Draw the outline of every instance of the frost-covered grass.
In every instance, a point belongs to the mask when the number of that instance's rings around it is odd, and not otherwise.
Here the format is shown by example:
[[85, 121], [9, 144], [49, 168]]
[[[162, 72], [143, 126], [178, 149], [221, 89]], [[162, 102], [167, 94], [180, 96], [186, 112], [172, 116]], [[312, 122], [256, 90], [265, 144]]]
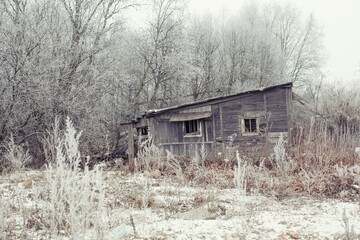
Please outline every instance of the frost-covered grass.
[[85, 236], [85, 232], [89, 229], [94, 229], [97, 239], [104, 239], [104, 232], [107, 231], [108, 221], [106, 211], [102, 211], [104, 209], [104, 196], [105, 192], [101, 168], [97, 166], [91, 171], [85, 166], [84, 172], [81, 168], [81, 157], [78, 149], [80, 133], [77, 133], [68, 117], [66, 121], [66, 130], [63, 137], [59, 140], [56, 149], [56, 158], [54, 162], [50, 161], [45, 172], [46, 185], [42, 189], [33, 184], [32, 189], [35, 201], [39, 202], [45, 200], [43, 205], [36, 214], [44, 222], [43, 227], [53, 235], [63, 234], [71, 239], [80, 239]]
[[[360, 159], [354, 148], [351, 148], [353, 141], [344, 141], [338, 146], [328, 135], [312, 130], [298, 138], [302, 140], [294, 146], [289, 148], [285, 139], [281, 135], [278, 141], [265, 156], [248, 156], [230, 144], [224, 153], [215, 157], [202, 149], [192, 157], [183, 157], [173, 156], [169, 151], [163, 157], [159, 148], [153, 144], [150, 138], [141, 144], [139, 156], [134, 162], [136, 172], [160, 172], [165, 175], [173, 175], [185, 183], [197, 186], [207, 186], [225, 188], [237, 188], [242, 195], [249, 193], [260, 193], [270, 196], [276, 196], [280, 198], [296, 196], [338, 197], [356, 200], [360, 190]], [[232, 139], [237, 137], [232, 135]]]
[[[86, 238], [90, 231], [94, 239], [105, 239], [105, 234], [108, 230], [108, 217], [104, 201], [105, 195], [105, 188], [102, 171], [100, 166], [96, 166], [93, 170], [89, 170], [86, 166], [82, 170], [82, 165], [81, 156], [78, 147], [81, 133], [77, 133], [68, 117], [66, 121], [66, 129], [64, 134], [57, 133], [57, 145], [52, 148], [54, 152], [49, 155], [55, 158], [49, 160], [45, 170], [36, 174], [36, 179], [31, 172], [30, 177], [28, 172], [16, 172], [12, 175], [4, 175], [10, 180], [7, 184], [7, 190], [2, 194], [0, 215], [2, 218], [0, 221], [0, 229], [5, 239], [14, 237], [23, 239], [34, 238], [29, 236], [29, 229], [34, 229], [39, 233], [51, 238], [57, 238], [82, 239]], [[13, 215], [17, 216], [13, 221], [9, 221]], [[23, 182], [22, 186], [17, 183]], [[2, 181], [6, 184], [6, 179]], [[10, 206], [5, 205], [10, 202]]]
[[23, 171], [25, 168], [32, 160], [28, 150], [25, 150], [24, 146], [15, 143], [14, 137], [11, 135], [7, 141], [5, 142], [4, 147], [5, 152], [2, 157], [0, 154], [0, 173], [3, 172], [3, 173], [10, 172]]
[[[289, 153], [282, 136], [274, 147], [272, 154], [256, 160], [243, 155], [232, 146], [228, 147], [224, 158], [210, 158], [204, 147], [191, 158], [182, 158], [167, 152], [166, 156], [161, 156], [161, 150], [152, 143], [151, 138], [144, 140], [139, 154], [133, 165], [134, 173], [129, 173], [129, 168], [115, 171], [103, 170], [100, 164], [90, 171], [82, 160], [78, 147], [81, 133], [77, 133], [70, 120], [66, 119], [66, 131], [61, 132], [57, 121], [53, 130], [44, 140], [45, 155], [49, 158], [45, 169], [41, 171], [28, 171], [20, 163], [14, 170], [0, 176], [0, 239], [199, 239], [278, 239], [293, 238], [298, 236], [302, 239], [359, 239], [360, 217], [359, 187], [360, 183], [360, 162], [357, 153], [340, 158], [335, 158], [323, 152], [321, 156], [313, 155], [318, 146], [313, 144], [315, 138], [308, 138], [307, 143]], [[16, 157], [24, 155], [14, 153], [23, 151], [10, 141], [7, 149], [8, 155], [16, 162]], [[322, 150], [328, 148], [319, 141]], [[23, 158], [17, 162], [25, 162]]]
[[[211, 187], [202, 187], [188, 186], [173, 178], [149, 174], [125, 174], [119, 171], [104, 171], [102, 175], [104, 180], [104, 192], [103, 207], [99, 208], [89, 202], [78, 203], [83, 206], [89, 204], [87, 210], [95, 215], [91, 217], [88, 213], [89, 221], [93, 221], [105, 214], [108, 218], [106, 228], [103, 232], [103, 239], [240, 239], [278, 239], [282, 234], [291, 240], [289, 234], [298, 234], [301, 239], [343, 239], [347, 236], [351, 236], [355, 239], [359, 239], [360, 219], [360, 211], [358, 202], [347, 202], [336, 199], [316, 198], [308, 197], [288, 198], [283, 200], [256, 194], [249, 194], [245, 196], [240, 196], [237, 189], [226, 189]], [[7, 208], [2, 208], [5, 224], [2, 229], [7, 239], [100, 239], [95, 226], [78, 223], [74, 223], [78, 230], [60, 230], [56, 233], [45, 225], [50, 222], [43, 214], [48, 207], [49, 201], [46, 197], [40, 198], [34, 197], [33, 187], [29, 186], [30, 182], [41, 192], [48, 189], [46, 171], [27, 171], [23, 173], [14, 173], [0, 177], [1, 204], [8, 204]], [[347, 226], [344, 222], [344, 209], [346, 218]], [[346, 235], [346, 229], [350, 232]]]

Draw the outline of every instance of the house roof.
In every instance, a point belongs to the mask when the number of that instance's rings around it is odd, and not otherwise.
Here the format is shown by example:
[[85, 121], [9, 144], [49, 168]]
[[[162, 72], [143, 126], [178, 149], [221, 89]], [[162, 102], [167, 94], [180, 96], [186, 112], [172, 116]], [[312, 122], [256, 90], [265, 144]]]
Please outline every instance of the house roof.
[[264, 87], [245, 91], [234, 94], [232, 94], [224, 96], [209, 98], [184, 104], [169, 107], [160, 109], [151, 109], [147, 111], [141, 116], [134, 120], [132, 122], [136, 122], [140, 119], [145, 116], [149, 116], [149, 117], [164, 113], [171, 110], [187, 107], [200, 104], [207, 103], [217, 100], [220, 100], [230, 98], [247, 94], [252, 93], [260, 92], [268, 90], [279, 87], [292, 87], [294, 83], [290, 82], [283, 83], [283, 84], [268, 86], [270, 87]]

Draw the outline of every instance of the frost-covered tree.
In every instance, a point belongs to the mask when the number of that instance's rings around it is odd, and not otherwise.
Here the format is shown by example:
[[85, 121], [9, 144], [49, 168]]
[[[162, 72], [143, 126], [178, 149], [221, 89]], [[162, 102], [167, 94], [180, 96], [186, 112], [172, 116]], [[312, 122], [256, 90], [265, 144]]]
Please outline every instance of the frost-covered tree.
[[205, 97], [209, 97], [215, 95], [217, 90], [216, 81], [219, 76], [219, 48], [220, 42], [218, 36], [218, 29], [215, 23], [215, 18], [211, 15], [200, 16], [202, 17], [194, 16], [191, 20], [189, 26], [189, 39], [191, 43], [191, 49], [193, 70], [189, 84], [191, 91], [190, 93], [194, 101]]
[[[143, 66], [142, 73], [137, 80], [136, 87], [136, 91], [133, 97], [133, 106], [135, 110], [142, 103], [146, 103], [146, 108], [152, 108], [166, 104], [164, 96], [169, 91], [174, 90], [167, 87], [172, 86], [168, 83], [171, 81], [176, 83], [180, 68], [184, 61], [181, 56], [182, 44], [181, 40], [185, 40], [181, 37], [182, 25], [182, 16], [185, 6], [182, 1], [172, 0], [155, 0], [152, 6], [152, 14], [146, 28], [141, 34], [139, 40], [138, 52], [139, 60]], [[163, 103], [159, 103], [159, 100], [163, 101]], [[174, 98], [174, 95], [169, 96]]]
[[246, 88], [262, 87], [283, 81], [292, 81], [299, 85], [306, 85], [315, 95], [318, 88], [314, 81], [321, 84], [323, 76], [321, 72], [321, 30], [311, 16], [306, 19], [293, 7], [285, 5], [246, 5], [236, 16], [219, 18], [209, 15], [192, 17], [186, 13], [186, 2], [175, 0], [149, 0], [148, 11], [149, 16], [139, 28], [133, 29], [124, 23], [125, 10], [141, 2], [136, 0], [1, 0], [0, 5], [0, 144], [12, 133], [15, 144], [24, 143], [32, 149], [31, 154], [39, 153], [41, 136], [51, 127], [55, 117], [70, 116], [78, 128], [85, 130], [82, 138], [88, 152], [97, 152], [102, 149], [119, 148], [123, 130], [120, 123], [133, 117], [150, 108], [160, 108], [200, 99], [242, 91]]
[[264, 18], [267, 23], [270, 27], [281, 47], [281, 51], [283, 55], [286, 64], [285, 73], [286, 80], [295, 82], [299, 85], [307, 85], [311, 82], [313, 75], [318, 73], [321, 68], [323, 63], [322, 42], [322, 32], [321, 27], [319, 27], [313, 15], [306, 17], [302, 16], [299, 10], [290, 5], [269, 5], [263, 10], [266, 14]]
[[236, 17], [225, 19], [225, 23], [222, 28], [221, 60], [222, 72], [222, 79], [227, 81], [225, 92], [229, 93], [235, 91], [248, 87], [261, 87], [282, 82], [294, 81], [298, 86], [309, 86], [314, 78], [322, 77], [321, 69], [323, 61], [321, 40], [322, 36], [321, 28], [316, 23], [312, 15], [305, 19], [297, 9], [289, 5], [270, 4], [261, 6], [254, 3], [244, 6]]
[[81, 128], [94, 128], [93, 136], [98, 136], [103, 134], [99, 119], [99, 100], [107, 89], [107, 83], [111, 76], [108, 70], [114, 68], [114, 62], [109, 56], [117, 40], [117, 34], [122, 28], [118, 16], [124, 9], [133, 5], [132, 1], [124, 0], [96, 0], [92, 1], [78, 0], [43, 0], [37, 1], [15, 0], [3, 0], [0, 4], [0, 74], [0, 103], [0, 142], [12, 131], [18, 143], [27, 141], [34, 147], [38, 142], [38, 138], [51, 124], [55, 116], [71, 116]]

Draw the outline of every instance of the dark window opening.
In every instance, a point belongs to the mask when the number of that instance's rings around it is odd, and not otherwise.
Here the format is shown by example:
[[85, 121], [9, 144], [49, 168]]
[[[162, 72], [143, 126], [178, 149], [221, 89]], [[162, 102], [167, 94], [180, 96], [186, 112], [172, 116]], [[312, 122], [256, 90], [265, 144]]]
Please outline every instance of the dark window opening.
[[183, 122], [185, 123], [185, 133], [187, 134], [194, 133], [198, 133], [199, 131], [198, 121], [196, 120], [189, 120], [191, 121], [187, 121]]
[[256, 119], [244, 119], [244, 123], [245, 127], [244, 125], [245, 132], [257, 132], [257, 126]]
[[148, 135], [148, 127], [140, 127], [142, 128], [138, 128], [138, 134], [143, 136]]

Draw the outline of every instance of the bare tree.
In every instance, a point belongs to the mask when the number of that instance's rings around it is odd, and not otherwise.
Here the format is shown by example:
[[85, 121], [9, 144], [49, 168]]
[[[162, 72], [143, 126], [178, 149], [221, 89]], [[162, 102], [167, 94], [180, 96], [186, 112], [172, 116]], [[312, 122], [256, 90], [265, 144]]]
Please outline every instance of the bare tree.
[[281, 82], [289, 81], [296, 82], [298, 86], [303, 85], [308, 87], [315, 75], [321, 74], [322, 59], [321, 46], [321, 30], [317, 25], [311, 14], [305, 22], [296, 8], [286, 5], [279, 5], [277, 4], [260, 6], [256, 4], [252, 3], [243, 7], [240, 12], [238, 17], [230, 18], [223, 27], [222, 34], [221, 56], [222, 64], [222, 78], [227, 80], [227, 93], [241, 89], [247, 86], [256, 87], [261, 87]]
[[323, 63], [322, 46], [321, 42], [322, 38], [322, 30], [317, 24], [312, 14], [307, 19], [303, 20], [299, 11], [290, 5], [275, 5], [273, 6], [269, 6], [266, 11], [271, 12], [271, 17], [265, 20], [272, 23], [272, 30], [279, 42], [286, 62], [286, 76], [289, 81], [296, 82], [300, 85], [308, 85], [313, 75], [321, 69]]
[[195, 68], [194, 74], [191, 78], [191, 94], [194, 101], [205, 97], [209, 97], [215, 94], [216, 88], [216, 79], [218, 78], [219, 70], [219, 47], [220, 43], [218, 37], [218, 30], [216, 26], [214, 17], [210, 15], [206, 15], [202, 17], [193, 16], [190, 27], [190, 38], [192, 42], [192, 46], [193, 58], [192, 63]]
[[40, 134], [51, 125], [55, 116], [64, 116], [69, 115], [82, 128], [94, 129], [93, 136], [102, 134], [103, 128], [94, 126], [101, 124], [97, 113], [101, 109], [98, 105], [100, 99], [107, 90], [107, 84], [111, 77], [110, 70], [114, 65], [113, 59], [109, 57], [121, 26], [117, 16], [125, 9], [134, 5], [133, 1], [101, 0], [94, 1], [74, 0], [42, 0], [36, 1], [14, 0], [3, 0], [1, 4], [0, 27], [0, 87], [1, 94], [0, 113], [0, 140], [4, 139], [11, 131], [16, 136], [18, 142], [29, 141], [35, 147], [37, 140], [36, 136]]
[[183, 2], [175, 0], [155, 0], [153, 3], [153, 11], [154, 15], [152, 21], [149, 22], [148, 32], [144, 33], [141, 45], [139, 49], [139, 54], [143, 62], [143, 67], [142, 74], [138, 80], [136, 91], [133, 98], [133, 110], [140, 103], [139, 98], [143, 92], [147, 95], [148, 108], [153, 108], [156, 104], [157, 97], [161, 86], [167, 81], [171, 80], [176, 69], [170, 66], [166, 66], [176, 50], [176, 41], [177, 35], [181, 29], [182, 13], [185, 7]]
[[222, 36], [221, 53], [222, 79], [226, 80], [227, 85], [222, 89], [226, 93], [230, 93], [240, 91], [248, 88], [261, 87], [277, 83], [281, 80], [283, 66], [281, 53], [278, 44], [271, 31], [268, 25], [264, 23], [257, 5], [248, 5], [243, 8], [237, 17], [233, 17], [227, 20], [222, 27], [221, 36]]
[[[151, 0], [151, 14], [145, 27], [135, 30], [126, 29], [122, 21], [123, 11], [137, 4], [137, 0], [1, 0], [0, 5], [0, 143], [12, 132], [17, 143], [25, 142], [39, 150], [39, 137], [53, 122], [56, 116], [70, 116], [79, 128], [85, 129], [83, 136], [89, 152], [103, 148], [107, 134], [112, 149], [119, 146], [123, 132], [120, 122], [125, 119], [129, 120], [136, 115], [136, 111], [173, 105], [187, 101], [242, 91], [247, 87], [260, 87], [283, 81], [292, 81], [305, 86], [318, 98], [323, 77], [321, 70], [321, 30], [311, 16], [305, 22], [297, 10], [289, 6], [271, 5], [264, 6], [250, 5], [242, 9], [238, 16], [220, 20], [210, 15], [187, 19], [185, 13], [186, 3], [178, 0]], [[315, 88], [314, 81], [314, 77], [319, 86]]]
[[0, 52], [0, 93], [0, 113], [0, 142], [7, 136], [9, 132], [16, 132], [25, 137], [25, 127], [32, 121], [37, 119], [38, 115], [32, 104], [36, 93], [34, 92], [39, 83], [33, 78], [39, 73], [35, 71], [34, 66], [37, 62], [41, 51], [40, 47], [43, 41], [46, 32], [39, 29], [45, 25], [42, 16], [34, 12], [34, 10], [42, 11], [45, 7], [37, 5], [28, 5], [26, 1], [4, 0], [1, 4], [2, 15], [1, 13], [0, 38], [1, 45]]

